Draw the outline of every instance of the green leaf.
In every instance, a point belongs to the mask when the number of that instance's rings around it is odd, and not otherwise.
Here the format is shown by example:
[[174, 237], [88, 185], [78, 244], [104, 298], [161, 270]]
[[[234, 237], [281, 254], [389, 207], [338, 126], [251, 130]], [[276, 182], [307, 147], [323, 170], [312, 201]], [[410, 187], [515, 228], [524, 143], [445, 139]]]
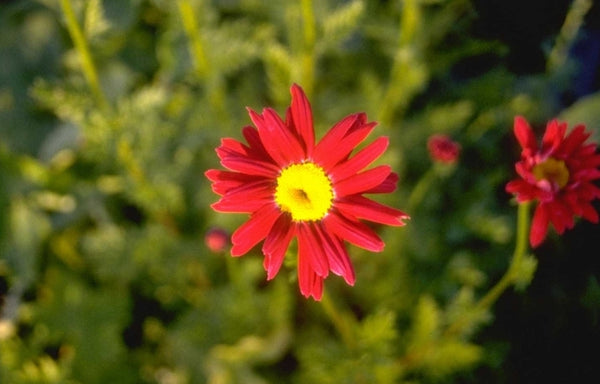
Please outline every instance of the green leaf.
[[428, 376], [439, 377], [443, 377], [457, 371], [471, 367], [481, 359], [483, 355], [483, 351], [482, 347], [466, 342], [455, 340], [449, 340], [436, 344], [425, 357], [422, 368], [423, 372]]
[[368, 316], [360, 325], [357, 336], [360, 347], [366, 351], [371, 350], [390, 353], [392, 350], [393, 344], [397, 337], [396, 322], [396, 315], [392, 312], [382, 311]]
[[84, 30], [86, 35], [89, 39], [93, 39], [99, 35], [101, 35], [111, 28], [109, 21], [105, 17], [103, 4], [102, 0], [88, 0], [85, 11]]
[[427, 295], [422, 295], [418, 302], [413, 316], [411, 332], [410, 333], [410, 340], [409, 349], [412, 348], [427, 344], [436, 339], [439, 333], [439, 329], [441, 324], [441, 312], [438, 306], [432, 297]]
[[274, 42], [267, 45], [263, 58], [267, 76], [269, 81], [269, 89], [271, 97], [279, 104], [284, 105], [289, 99], [289, 88], [292, 76], [292, 58], [286, 47]]
[[6, 258], [8, 264], [15, 273], [20, 282], [26, 286], [33, 281], [36, 275], [37, 265], [39, 261], [41, 248], [42, 243], [50, 232], [51, 228], [47, 219], [44, 215], [32, 208], [24, 198], [16, 198], [12, 200], [9, 213], [10, 217], [9, 227], [10, 235], [10, 241], [8, 245], [8, 249], [3, 257]]
[[514, 275], [515, 283], [515, 288], [518, 290], [524, 290], [530, 283], [534, 275], [537, 268], [537, 260], [534, 256], [530, 254], [526, 254], [515, 266], [513, 271]]
[[323, 33], [323, 38], [319, 43], [320, 45], [318, 49], [323, 50], [328, 46], [334, 46], [341, 43], [343, 39], [347, 38], [360, 24], [360, 19], [364, 12], [365, 6], [363, 0], [355, 0], [342, 6], [330, 13], [328, 13], [322, 23]]

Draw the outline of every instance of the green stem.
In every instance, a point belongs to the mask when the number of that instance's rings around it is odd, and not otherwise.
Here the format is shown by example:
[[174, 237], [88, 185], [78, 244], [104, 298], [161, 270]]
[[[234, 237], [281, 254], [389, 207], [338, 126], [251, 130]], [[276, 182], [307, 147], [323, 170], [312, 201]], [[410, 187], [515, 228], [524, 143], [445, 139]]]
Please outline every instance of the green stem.
[[61, 0], [61, 6], [65, 18], [68, 31], [73, 43], [79, 54], [81, 59], [83, 74], [99, 106], [107, 111], [109, 105], [105, 96], [100, 86], [99, 79], [87, 42], [73, 10], [70, 0]]
[[583, 24], [585, 16], [591, 8], [593, 4], [593, 0], [574, 0], [571, 5], [556, 41], [548, 57], [547, 64], [547, 72], [555, 72], [561, 68], [562, 68], [567, 58], [569, 50], [575, 40], [577, 33]]
[[339, 334], [348, 349], [355, 349], [355, 342], [352, 336], [352, 327], [353, 319], [348, 312], [337, 309], [330, 297], [326, 292], [324, 292], [321, 301], [322, 307], [325, 313], [328, 317]]
[[479, 301], [476, 306], [476, 310], [484, 310], [492, 306], [500, 296], [509, 286], [515, 282], [516, 273], [525, 254], [528, 248], [527, 243], [529, 228], [529, 203], [521, 203], [518, 207], [517, 229], [515, 250], [509, 268], [502, 277], [490, 291], [483, 297]]
[[189, 0], [179, 0], [177, 3], [184, 30], [188, 43], [188, 48], [193, 60], [193, 68], [198, 78], [205, 83], [208, 100], [216, 113], [220, 122], [227, 126], [230, 116], [225, 107], [226, 101], [226, 93], [224, 87], [224, 80], [222, 75], [211, 63], [207, 54], [206, 40], [202, 36], [195, 10]]
[[301, 55], [301, 84], [304, 90], [309, 97], [312, 95], [314, 84], [314, 78], [315, 56], [314, 50], [316, 39], [316, 28], [312, 0], [301, 0], [301, 5], [303, 20], [303, 26], [304, 46]]
[[[421, 10], [418, 1], [414, 0], [404, 0], [401, 17], [399, 24], [398, 47], [394, 57], [387, 88], [384, 93], [380, 107], [378, 119], [383, 126], [391, 127], [395, 111], [399, 109], [403, 109], [409, 102], [415, 90], [410, 84], [410, 75], [411, 67], [416, 64], [414, 56], [416, 52], [415, 40], [417, 36], [418, 27], [421, 22]], [[425, 65], [421, 63], [417, 65]]]
[[[522, 259], [527, 251], [528, 247], [527, 242], [530, 224], [529, 213], [529, 203], [520, 203], [518, 209], [516, 243], [512, 259], [508, 269], [502, 277], [475, 305], [473, 310], [450, 323], [442, 334], [441, 339], [452, 337], [461, 333], [465, 326], [471, 323], [473, 314], [477, 315], [491, 307], [506, 289], [515, 282], [516, 274]], [[407, 372], [412, 369], [421, 365], [423, 359], [433, 352], [440, 341], [437, 339], [412, 351], [397, 361], [403, 372]]]
[[[472, 313], [478, 314], [490, 308], [498, 299], [505, 290], [510, 286], [515, 283], [517, 277], [517, 272], [521, 262], [528, 248], [528, 236], [530, 224], [530, 214], [529, 212], [530, 202], [518, 204], [516, 242], [514, 251], [511, 262], [506, 272], [501, 278], [475, 305]], [[471, 319], [467, 316], [458, 319], [447, 327], [445, 334], [448, 335], [453, 334], [461, 331], [464, 325]]]
[[192, 5], [186, 0], [180, 0], [178, 3], [178, 8], [186, 35], [190, 44], [190, 49], [194, 62], [194, 67], [199, 77], [202, 78], [206, 77], [209, 73], [209, 64], [205, 52], [204, 45], [198, 33], [198, 24]]

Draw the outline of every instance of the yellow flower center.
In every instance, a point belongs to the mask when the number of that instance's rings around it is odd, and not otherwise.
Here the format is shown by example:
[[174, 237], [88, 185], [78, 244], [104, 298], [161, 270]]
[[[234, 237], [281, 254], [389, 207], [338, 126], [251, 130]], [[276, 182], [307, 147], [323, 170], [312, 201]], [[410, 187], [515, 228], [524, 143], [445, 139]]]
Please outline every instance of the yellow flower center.
[[281, 210], [290, 213], [294, 221], [313, 221], [322, 219], [327, 213], [331, 207], [334, 195], [331, 182], [323, 169], [319, 166], [311, 162], [292, 164], [283, 170], [277, 180], [277, 185], [275, 193], [275, 200]]
[[538, 164], [533, 167], [533, 174], [538, 181], [544, 180], [548, 181], [554, 185], [558, 186], [558, 189], [562, 188], [568, 183], [569, 177], [569, 172], [564, 162], [564, 161], [553, 159], [555, 158], [548, 158], [548, 159]]

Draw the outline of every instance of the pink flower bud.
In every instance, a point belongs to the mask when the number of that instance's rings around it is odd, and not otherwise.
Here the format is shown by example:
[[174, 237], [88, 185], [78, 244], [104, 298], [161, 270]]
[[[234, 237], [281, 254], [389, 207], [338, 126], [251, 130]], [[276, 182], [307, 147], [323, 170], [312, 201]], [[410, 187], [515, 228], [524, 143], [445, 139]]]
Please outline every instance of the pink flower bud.
[[229, 234], [224, 230], [220, 228], [213, 228], [208, 230], [205, 236], [205, 244], [212, 252], [216, 253], [220, 253], [224, 252], [229, 245], [230, 241]]
[[435, 134], [430, 136], [427, 142], [427, 147], [429, 151], [430, 156], [434, 161], [451, 164], [457, 161], [460, 153], [461, 148], [459, 144], [452, 140], [449, 136], [441, 134]]

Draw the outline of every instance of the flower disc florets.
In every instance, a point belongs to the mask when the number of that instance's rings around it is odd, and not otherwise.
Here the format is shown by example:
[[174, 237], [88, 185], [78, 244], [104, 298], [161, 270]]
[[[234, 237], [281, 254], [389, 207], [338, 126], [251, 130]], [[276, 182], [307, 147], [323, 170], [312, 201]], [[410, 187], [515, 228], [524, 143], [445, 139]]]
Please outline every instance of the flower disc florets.
[[285, 168], [277, 178], [277, 185], [275, 195], [275, 200], [282, 211], [290, 213], [294, 221], [312, 221], [321, 220], [327, 213], [331, 207], [334, 195], [331, 182], [321, 167], [311, 162], [306, 162], [298, 164], [293, 164]]

